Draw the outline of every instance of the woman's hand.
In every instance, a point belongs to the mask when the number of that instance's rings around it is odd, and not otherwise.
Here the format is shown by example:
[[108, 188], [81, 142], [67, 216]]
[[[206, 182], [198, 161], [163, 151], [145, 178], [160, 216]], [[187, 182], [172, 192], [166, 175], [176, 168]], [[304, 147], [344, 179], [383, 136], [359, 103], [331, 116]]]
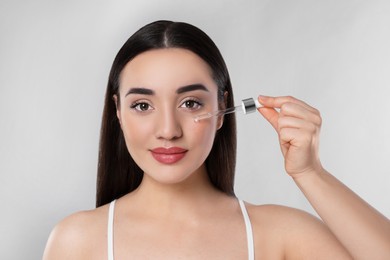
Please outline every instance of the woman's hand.
[[318, 154], [319, 146], [319, 135], [322, 120], [319, 111], [302, 101], [290, 96], [284, 97], [273, 97], [259, 96], [258, 101], [264, 106], [258, 109], [261, 114], [268, 120], [278, 133], [280, 145], [285, 161], [285, 168], [288, 174], [294, 178], [301, 176], [303, 174], [323, 171]]
[[[277, 131], [282, 152], [285, 159], [285, 167], [288, 174], [292, 176], [298, 186], [321, 218], [331, 231], [349, 252], [354, 259], [390, 259], [390, 220], [378, 212], [333, 176], [322, 168], [318, 154], [321, 119], [319, 111], [303, 102], [292, 97], [268, 97], [260, 96], [259, 101], [264, 107], [257, 109], [266, 118]], [[297, 178], [301, 176], [307, 176], [304, 178]]]

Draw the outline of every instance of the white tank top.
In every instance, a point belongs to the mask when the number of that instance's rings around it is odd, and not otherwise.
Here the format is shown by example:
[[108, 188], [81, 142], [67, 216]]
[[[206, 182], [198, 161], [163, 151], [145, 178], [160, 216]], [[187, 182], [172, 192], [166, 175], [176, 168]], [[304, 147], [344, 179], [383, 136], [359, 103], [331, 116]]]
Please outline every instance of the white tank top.
[[[248, 253], [248, 260], [254, 260], [254, 248], [253, 235], [252, 228], [249, 216], [246, 209], [244, 202], [241, 200], [239, 200], [239, 204], [241, 209], [245, 224], [246, 228], [247, 241]], [[113, 239], [114, 233], [113, 235], [114, 216], [115, 200], [110, 203], [109, 210], [108, 219], [107, 238], [108, 248], [107, 246], [108, 256], [108, 260], [114, 260]]]

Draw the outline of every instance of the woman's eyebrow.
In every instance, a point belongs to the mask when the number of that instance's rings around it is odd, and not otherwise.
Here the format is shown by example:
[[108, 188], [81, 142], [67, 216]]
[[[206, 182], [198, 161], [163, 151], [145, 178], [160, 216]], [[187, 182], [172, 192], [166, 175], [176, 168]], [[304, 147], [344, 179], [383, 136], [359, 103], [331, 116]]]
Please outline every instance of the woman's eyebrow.
[[[179, 94], [192, 91], [199, 90], [210, 92], [209, 91], [203, 84], [192, 84], [190, 85], [182, 86], [176, 90], [176, 93]], [[125, 97], [130, 94], [152, 95], [153, 95], [156, 93], [151, 89], [139, 87], [137, 88], [130, 88], [126, 94]]]
[[130, 94], [136, 94], [149, 95], [153, 95], [156, 93], [153, 90], [145, 88], [132, 88], [126, 93], [125, 97]]
[[177, 89], [176, 92], [178, 94], [180, 94], [186, 92], [198, 90], [201, 90], [209, 92], [209, 91], [204, 85], [200, 84], [190, 84], [192, 85], [183, 86]]

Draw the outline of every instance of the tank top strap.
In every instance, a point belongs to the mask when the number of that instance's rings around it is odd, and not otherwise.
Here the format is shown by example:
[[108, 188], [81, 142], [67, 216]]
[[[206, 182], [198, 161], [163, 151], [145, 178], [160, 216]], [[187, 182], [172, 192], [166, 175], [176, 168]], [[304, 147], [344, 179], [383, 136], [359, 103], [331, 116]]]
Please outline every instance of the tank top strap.
[[[110, 203], [109, 208], [108, 216], [107, 235], [107, 246], [108, 260], [114, 260], [113, 240], [114, 230], [113, 232], [114, 219], [115, 203], [116, 199]], [[247, 240], [248, 252], [248, 260], [254, 260], [254, 250], [253, 235], [251, 223], [244, 202], [241, 200], [239, 200], [239, 204], [244, 218], [246, 229]]]
[[247, 240], [248, 254], [248, 260], [254, 260], [254, 244], [252, 227], [251, 222], [244, 203], [242, 200], [239, 200], [239, 204], [244, 218], [246, 229]]
[[107, 246], [108, 260], [114, 260], [113, 240], [113, 233], [114, 217], [115, 201], [117, 200], [114, 200], [110, 203], [109, 208], [108, 216], [107, 235]]

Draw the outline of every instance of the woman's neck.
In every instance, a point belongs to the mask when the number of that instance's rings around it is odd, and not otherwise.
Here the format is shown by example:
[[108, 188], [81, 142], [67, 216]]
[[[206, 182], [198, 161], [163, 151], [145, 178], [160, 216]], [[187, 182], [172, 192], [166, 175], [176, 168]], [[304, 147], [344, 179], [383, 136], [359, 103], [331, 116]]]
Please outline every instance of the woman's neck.
[[132, 204], [142, 208], [146, 214], [157, 214], [161, 217], [165, 216], [169, 217], [173, 215], [187, 217], [184, 215], [193, 214], [198, 214], [206, 209], [204, 207], [209, 207], [218, 203], [224, 198], [226, 199], [227, 195], [215, 188], [211, 183], [207, 174], [206, 168], [203, 166], [185, 180], [178, 183], [161, 183], [156, 181], [147, 174], [144, 174], [144, 177], [139, 187], [134, 191], [126, 196], [127, 198], [132, 200]]

